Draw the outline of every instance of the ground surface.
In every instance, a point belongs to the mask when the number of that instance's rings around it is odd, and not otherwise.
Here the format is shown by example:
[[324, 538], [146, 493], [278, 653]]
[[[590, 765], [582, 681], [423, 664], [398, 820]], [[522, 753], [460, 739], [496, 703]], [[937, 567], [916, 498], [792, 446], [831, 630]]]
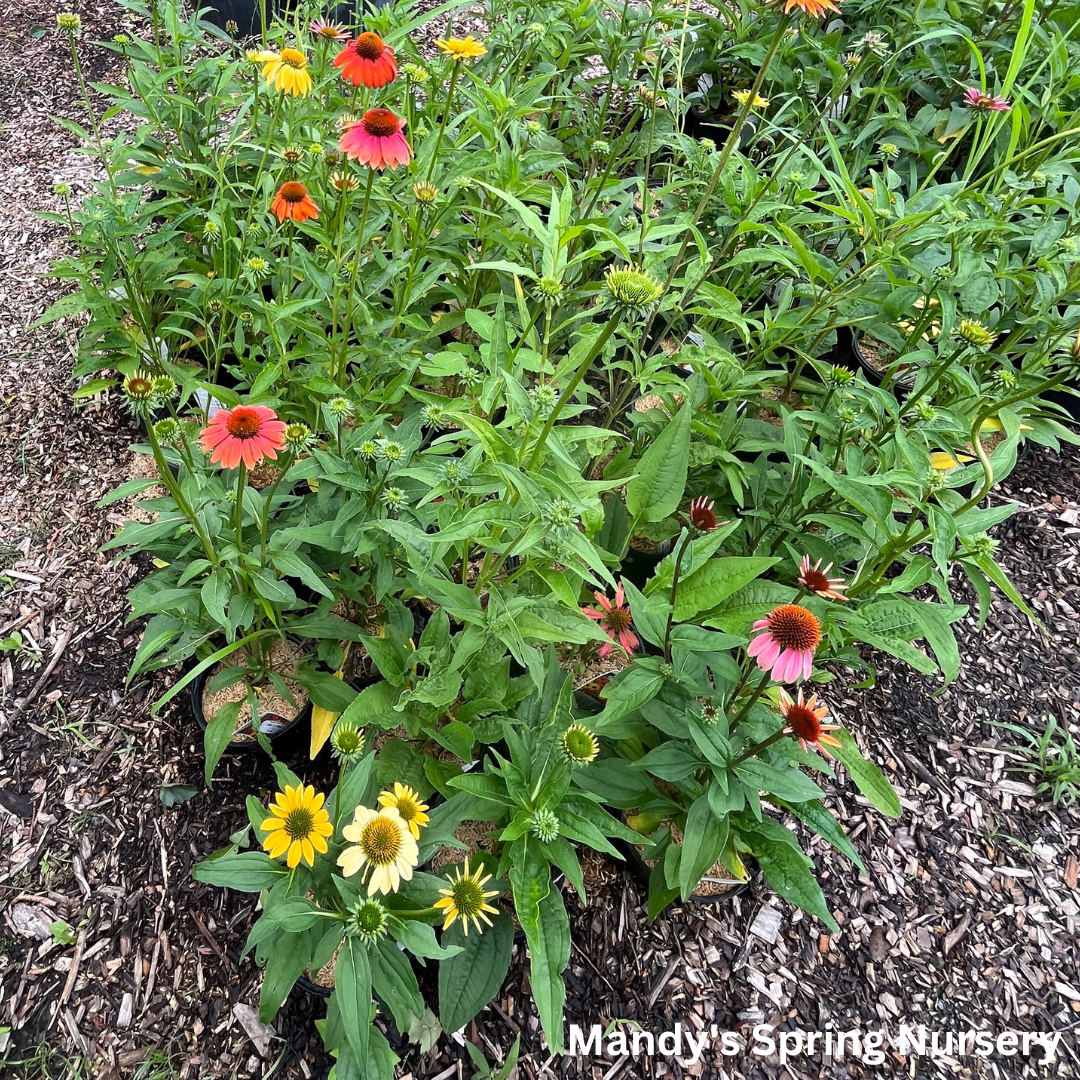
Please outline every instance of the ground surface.
[[[227, 757], [214, 788], [171, 810], [158, 798], [161, 784], [200, 783], [200, 749], [182, 705], [151, 718], [148, 705], [168, 683], [163, 675], [126, 691], [124, 681], [140, 628], [126, 625], [125, 590], [138, 569], [97, 554], [118, 520], [115, 508], [96, 509], [96, 501], [129, 474], [135, 429], [109, 402], [73, 407], [69, 392], [75, 327], [29, 328], [59, 290], [41, 277], [61, 249], [56, 230], [33, 211], [58, 208], [52, 187], [62, 180], [80, 196], [94, 170], [49, 115], [79, 116], [78, 93], [50, 5], [0, 0], [0, 118], [7, 196], [0, 226], [0, 522], [0, 640], [20, 632], [24, 648], [0, 656], [0, 1077], [323, 1077], [328, 1067], [313, 1026], [324, 1005], [297, 990], [260, 1050], [238, 1019], [258, 999], [259, 971], [240, 956], [254, 901], [192, 883], [189, 867], [244, 824], [243, 797], [273, 782], [264, 757]], [[840, 778], [830, 799], [871, 872], [864, 877], [822, 846], [812, 849], [842, 933], [833, 935], [762, 889], [722, 905], [677, 907], [651, 927], [642, 917], [643, 897], [627, 875], [615, 872], [585, 911], [571, 903], [575, 945], [568, 980], [567, 1020], [588, 1025], [621, 1020], [658, 1033], [675, 1025], [747, 1031], [758, 1022], [793, 1028], [871, 1031], [909, 1021], [941, 1029], [1054, 1030], [1066, 1033], [1055, 1064], [887, 1058], [881, 1066], [811, 1055], [780, 1066], [774, 1058], [708, 1052], [696, 1066], [630, 1057], [550, 1059], [540, 1048], [521, 950], [497, 1002], [465, 1034], [491, 1058], [504, 1055], [519, 1032], [524, 1046], [518, 1076], [612, 1080], [642, 1076], [1065, 1076], [1077, 1073], [1080, 990], [1078, 963], [1080, 814], [1038, 798], [1010, 749], [1018, 739], [988, 722], [1003, 719], [1037, 732], [1047, 712], [1076, 732], [1080, 718], [1080, 454], [1033, 451], [1005, 486], [1020, 512], [997, 532], [1005, 567], [1043, 618], [1045, 633], [1000, 601], [982, 632], [966, 619], [962, 677], [938, 698], [936, 683], [884, 662], [876, 687], [832, 704], [897, 786], [906, 812], [899, 824], [886, 823]], [[460, 1042], [444, 1036], [427, 1058], [402, 1045], [403, 1073], [422, 1080], [471, 1076]], [[90, 78], [105, 78], [109, 57], [89, 43], [123, 26], [115, 6], [81, 3]], [[73, 942], [54, 942], [49, 923], [67, 922]]]

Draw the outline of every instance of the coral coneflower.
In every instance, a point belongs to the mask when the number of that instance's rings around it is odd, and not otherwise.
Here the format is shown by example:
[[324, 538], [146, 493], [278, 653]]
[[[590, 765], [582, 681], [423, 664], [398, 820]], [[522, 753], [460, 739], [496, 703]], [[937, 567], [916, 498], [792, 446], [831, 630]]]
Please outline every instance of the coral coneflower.
[[212, 452], [211, 462], [229, 469], [237, 467], [242, 462], [251, 470], [264, 458], [276, 459], [277, 453], [285, 444], [284, 432], [287, 425], [278, 419], [275, 412], [266, 406], [237, 406], [230, 410], [218, 410], [200, 435], [203, 451]]
[[[625, 601], [624, 587], [620, 581], [613, 602], [600, 592], [593, 593], [601, 608], [586, 607], [582, 609], [587, 616], [597, 621], [613, 642], [617, 641], [628, 654], [632, 654], [638, 646], [638, 639], [631, 629], [632, 615]], [[611, 641], [603, 644], [599, 650], [599, 657], [604, 658], [612, 652], [613, 646]]]
[[302, 859], [309, 867], [314, 865], [315, 853], [325, 854], [328, 849], [326, 838], [334, 834], [327, 810], [323, 806], [324, 796], [309, 786], [298, 785], [294, 787], [286, 785], [284, 793], [278, 792], [269, 808], [271, 816], [262, 821], [260, 828], [269, 834], [261, 842], [271, 858], [276, 859], [287, 853], [287, 866], [294, 869]]
[[404, 121], [388, 109], [376, 108], [367, 111], [358, 123], [352, 124], [341, 137], [340, 148], [347, 156], [380, 171], [386, 168], [396, 169], [398, 165], [407, 165], [411, 158], [411, 149], [403, 134]]
[[313, 19], [309, 24], [309, 31], [314, 35], [330, 41], [346, 41], [349, 36], [348, 30], [343, 26], [330, 21], [319, 19]]
[[[830, 0], [785, 0], [784, 12], [789, 14], [792, 10], [797, 9], [806, 15], [816, 18], [822, 18], [828, 10], [839, 14], [840, 8]], [[777, 2], [777, 0], [770, 0], [770, 2]]]
[[486, 55], [487, 50], [483, 44], [475, 39], [471, 34], [464, 39], [452, 38], [436, 40], [436, 44], [440, 50], [455, 62], [467, 62]]
[[986, 94], [976, 87], [972, 87], [967, 89], [964, 95], [964, 103], [977, 110], [999, 112], [1008, 111], [1011, 107], [1009, 101], [1004, 97]]
[[488, 900], [498, 895], [498, 890], [484, 891], [483, 886], [492, 878], [490, 873], [482, 877], [483, 865], [470, 874], [467, 856], [463, 868], [458, 868], [456, 877], [446, 876], [451, 888], [438, 890], [444, 899], [437, 900], [433, 906], [445, 912], [444, 930], [448, 929], [456, 919], [460, 918], [464, 935], [468, 935], [470, 919], [474, 924], [478, 932], [482, 933], [481, 919], [488, 927], [492, 924], [486, 913], [498, 914], [498, 909], [488, 904]]
[[342, 78], [356, 86], [362, 85], [371, 89], [380, 88], [392, 82], [397, 76], [397, 61], [393, 50], [377, 33], [365, 32], [346, 44], [334, 60], [334, 66], [341, 69]]
[[753, 623], [753, 631], [764, 631], [749, 644], [747, 651], [749, 657], [756, 658], [758, 667], [765, 672], [770, 672], [775, 682], [792, 682], [810, 677], [814, 653], [821, 640], [821, 628], [818, 619], [806, 608], [796, 604], [786, 604], [775, 608], [766, 618]]
[[840, 747], [841, 743], [828, 733], [838, 729], [838, 725], [825, 725], [820, 722], [828, 716], [828, 708], [824, 704], [817, 706], [817, 695], [812, 695], [808, 701], [804, 699], [803, 689], [799, 690], [797, 698], [793, 699], [785, 690], [780, 689], [780, 710], [787, 724], [784, 731], [797, 737], [804, 752], [812, 745], [828, 758], [832, 758], [825, 746]]
[[268, 84], [285, 93], [295, 96], [305, 96], [313, 89], [313, 82], [310, 74], [307, 70], [307, 60], [303, 53], [294, 48], [284, 48], [278, 53], [260, 53], [264, 65], [262, 73]]
[[409, 881], [418, 860], [418, 845], [407, 824], [395, 808], [384, 808], [378, 811], [361, 806], [355, 810], [353, 822], [342, 829], [343, 836], [354, 844], [343, 850], [337, 861], [346, 878], [356, 874], [366, 866], [371, 866], [371, 874], [368, 884], [368, 895], [396, 892], [402, 880]]
[[383, 807], [394, 807], [409, 828], [414, 838], [419, 838], [420, 828], [428, 824], [429, 816], [426, 812], [430, 807], [422, 802], [418, 793], [408, 786], [395, 782], [392, 791], [382, 791], [378, 798], [379, 805]]
[[320, 208], [312, 201], [304, 184], [297, 181], [289, 181], [281, 185], [272, 202], [270, 208], [281, 224], [288, 218], [300, 223], [310, 219], [317, 219]]
[[843, 601], [848, 601], [848, 597], [842, 595], [842, 591], [848, 587], [843, 578], [830, 578], [828, 574], [834, 564], [829, 563], [822, 571], [821, 567], [822, 559], [811, 565], [809, 555], [803, 555], [800, 565], [800, 574], [798, 581], [801, 586], [820, 597]]
[[690, 504], [688, 513], [691, 525], [700, 532], [712, 532], [718, 527], [718, 520], [714, 510], [714, 501], [708, 500], [704, 495], [693, 500]]

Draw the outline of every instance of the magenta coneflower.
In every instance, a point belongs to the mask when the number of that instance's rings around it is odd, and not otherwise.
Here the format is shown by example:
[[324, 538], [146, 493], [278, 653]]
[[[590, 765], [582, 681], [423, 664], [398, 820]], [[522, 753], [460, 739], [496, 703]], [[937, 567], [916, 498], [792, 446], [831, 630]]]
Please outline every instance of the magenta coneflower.
[[755, 659], [760, 670], [770, 673], [775, 682], [793, 682], [810, 677], [812, 670], [813, 656], [821, 640], [821, 628], [818, 619], [808, 609], [796, 604], [786, 604], [775, 608], [766, 618], [753, 623], [753, 631], [764, 631], [752, 640], [747, 650], [748, 656]]
[[309, 24], [309, 31], [314, 35], [333, 42], [349, 40], [349, 33], [347, 28], [334, 22], [321, 19], [313, 19]]
[[976, 87], [971, 87], [966, 90], [964, 97], [965, 104], [977, 110], [999, 112], [1008, 111], [1011, 107], [1009, 101], [1003, 97], [986, 94]]
[[803, 555], [801, 562], [798, 583], [806, 589], [820, 597], [843, 601], [848, 601], [848, 597], [842, 595], [842, 591], [848, 587], [847, 583], [841, 578], [830, 578], [828, 574], [834, 564], [830, 563], [822, 571], [821, 567], [822, 559], [811, 565], [809, 555]]
[[276, 413], [266, 406], [237, 406], [230, 410], [218, 410], [200, 436], [203, 451], [212, 452], [211, 462], [229, 469], [235, 468], [242, 462], [251, 470], [265, 457], [274, 460], [285, 444], [284, 433], [287, 425], [278, 419]]
[[803, 690], [799, 689], [797, 698], [793, 699], [785, 690], [780, 689], [780, 710], [787, 724], [784, 731], [797, 737], [804, 753], [811, 745], [831, 760], [831, 755], [825, 746], [840, 747], [842, 743], [827, 733], [838, 729], [838, 725], [825, 725], [820, 722], [828, 716], [828, 708], [824, 704], [817, 706], [817, 695], [812, 695], [807, 702], [804, 698]]
[[[631, 612], [625, 602], [624, 588], [620, 581], [613, 602], [600, 592], [595, 592], [594, 595], [601, 609], [586, 607], [582, 609], [587, 616], [596, 620], [612, 640], [617, 642], [629, 655], [635, 651], [639, 643], [638, 638], [631, 630], [632, 618]], [[602, 644], [598, 655], [603, 658], [609, 655], [613, 648], [612, 642]]]
[[714, 510], [714, 501], [708, 500], [704, 495], [693, 500], [690, 504], [688, 513], [691, 525], [700, 532], [713, 532], [718, 526], [718, 520]]
[[411, 149], [403, 134], [404, 121], [388, 109], [376, 108], [367, 111], [358, 123], [351, 124], [345, 131], [339, 143], [341, 151], [351, 158], [380, 171], [388, 167], [395, 170], [398, 165], [407, 165], [411, 158]]

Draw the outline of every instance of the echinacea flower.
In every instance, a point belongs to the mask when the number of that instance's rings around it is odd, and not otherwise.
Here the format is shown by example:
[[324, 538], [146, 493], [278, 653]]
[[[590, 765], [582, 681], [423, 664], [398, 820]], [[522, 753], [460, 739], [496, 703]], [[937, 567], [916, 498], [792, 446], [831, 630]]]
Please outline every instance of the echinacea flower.
[[271, 203], [271, 210], [282, 224], [287, 218], [301, 223], [309, 219], [317, 219], [320, 208], [312, 201], [305, 185], [297, 181], [289, 181], [282, 184]]
[[342, 152], [363, 164], [381, 171], [386, 168], [396, 169], [398, 165], [408, 165], [411, 158], [411, 149], [403, 134], [404, 121], [388, 109], [376, 108], [367, 111], [358, 123], [350, 125], [341, 137], [339, 145]]
[[470, 919], [475, 925], [478, 933], [482, 933], [481, 920], [488, 926], [492, 924], [486, 913], [498, 914], [498, 909], [486, 903], [489, 899], [498, 895], [498, 890], [485, 891], [483, 887], [491, 877], [490, 873], [482, 877], [483, 865], [470, 874], [468, 856], [463, 867], [458, 869], [456, 878], [446, 875], [451, 888], [438, 890], [443, 898], [435, 902], [434, 907], [445, 911], [444, 932], [460, 917], [464, 935], [468, 935]]
[[818, 619], [806, 608], [796, 604], [785, 604], [776, 608], [764, 619], [756, 621], [753, 625], [753, 631], [762, 631], [748, 646], [747, 655], [755, 659], [760, 670], [770, 673], [775, 682], [793, 682], [810, 677], [814, 653], [821, 640], [821, 628]]
[[970, 107], [981, 111], [1000, 112], [1008, 111], [1011, 107], [1009, 101], [1004, 97], [986, 94], [976, 87], [969, 87], [964, 94], [964, 103]]
[[325, 854], [328, 849], [326, 838], [334, 834], [328, 812], [324, 807], [324, 794], [314, 792], [313, 786], [292, 786], [286, 785], [284, 793], [278, 792], [269, 807], [270, 816], [262, 821], [260, 828], [269, 834], [262, 839], [262, 845], [272, 859], [277, 859], [287, 853], [287, 865], [292, 870], [303, 860], [309, 867], [314, 865], [315, 853]]
[[[840, 14], [840, 8], [830, 0], [786, 0], [784, 8], [785, 15], [797, 9], [805, 15], [815, 18], [822, 18], [828, 10]], [[778, 2], [778, 0], [769, 0], [769, 2]]]
[[276, 459], [277, 453], [285, 444], [284, 433], [287, 425], [279, 419], [273, 410], [265, 406], [237, 406], [230, 410], [218, 410], [199, 436], [204, 451], [212, 452], [211, 463], [219, 464], [228, 469], [235, 468], [242, 462], [251, 470], [264, 458]]
[[309, 32], [328, 41], [348, 41], [349, 34], [347, 28], [331, 21], [320, 19], [313, 19], [309, 24]]
[[436, 46], [456, 63], [461, 62], [468, 62], [486, 55], [487, 50], [483, 44], [475, 39], [471, 34], [464, 39], [452, 38], [436, 40]]
[[397, 892], [402, 880], [409, 881], [418, 860], [418, 845], [409, 828], [395, 808], [384, 808], [378, 811], [361, 806], [356, 808], [352, 823], [342, 829], [343, 836], [354, 843], [342, 851], [336, 863], [348, 878], [368, 866], [372, 869], [368, 884], [368, 894]]
[[[617, 641], [628, 654], [633, 654], [639, 643], [635, 634], [631, 631], [632, 615], [625, 601], [624, 587], [620, 581], [613, 602], [602, 593], [596, 591], [594, 595], [601, 608], [586, 607], [582, 609], [587, 616], [596, 620], [613, 642]], [[611, 642], [605, 642], [599, 650], [599, 655], [602, 659], [611, 653], [613, 646]]]
[[375, 942], [386, 933], [390, 915], [389, 911], [380, 901], [368, 898], [354, 905], [346, 922], [346, 934], [369, 945]]
[[396, 78], [398, 69], [394, 50], [375, 32], [365, 32], [346, 44], [333, 61], [334, 66], [341, 69], [342, 78], [355, 86], [363, 85], [370, 89], [377, 89], [387, 85]]
[[[745, 105], [750, 98], [750, 91], [746, 89], [734, 91], [731, 96], [741, 105]], [[769, 105], [769, 99], [763, 97], [755, 93], [752, 104], [752, 108], [763, 109]]]
[[805, 700], [803, 690], [799, 689], [797, 698], [793, 699], [785, 690], [780, 689], [780, 710], [786, 723], [785, 732], [796, 736], [804, 752], [811, 746], [817, 749], [827, 758], [833, 757], [825, 747], [840, 747], [841, 743], [828, 733], [838, 729], [838, 725], [825, 725], [820, 722], [828, 716], [828, 708], [823, 704], [818, 707], [816, 694]]
[[571, 724], [564, 731], [561, 737], [561, 742], [563, 757], [571, 767], [578, 767], [589, 764], [596, 759], [599, 749], [599, 744], [596, 735], [582, 724]]
[[428, 824], [429, 816], [426, 812], [429, 806], [422, 802], [418, 793], [408, 786], [395, 782], [392, 791], [383, 790], [378, 797], [378, 802], [381, 807], [391, 807], [395, 809], [409, 828], [414, 838], [419, 839], [420, 828]]
[[305, 96], [313, 89], [313, 80], [307, 69], [307, 60], [303, 53], [296, 49], [286, 47], [278, 53], [267, 52], [262, 54], [264, 66], [261, 74], [268, 84], [285, 93], [295, 96]]
[[820, 597], [843, 601], [848, 601], [848, 597], [842, 595], [842, 591], [848, 587], [843, 578], [830, 578], [828, 574], [834, 564], [829, 563], [822, 571], [821, 567], [822, 559], [811, 565], [809, 555], [803, 555], [800, 565], [800, 575], [797, 582], [806, 589]]
[[714, 510], [714, 501], [702, 496], [691, 501], [688, 512], [691, 525], [697, 530], [704, 533], [714, 531], [718, 526], [718, 520]]

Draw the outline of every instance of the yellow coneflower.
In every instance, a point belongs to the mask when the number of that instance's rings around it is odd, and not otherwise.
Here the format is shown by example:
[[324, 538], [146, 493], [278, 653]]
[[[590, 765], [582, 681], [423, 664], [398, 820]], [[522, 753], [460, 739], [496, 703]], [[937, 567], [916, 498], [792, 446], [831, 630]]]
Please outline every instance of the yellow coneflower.
[[307, 60], [303, 53], [294, 48], [284, 48], [278, 53], [262, 53], [260, 62], [264, 63], [262, 74], [268, 84], [285, 93], [295, 96], [304, 96], [311, 92], [313, 85], [311, 76], [307, 69]]
[[463, 933], [468, 936], [470, 919], [474, 922], [478, 933], [482, 933], [481, 921], [488, 926], [492, 925], [487, 913], [498, 914], [498, 909], [488, 904], [487, 900], [499, 894], [497, 890], [485, 891], [482, 886], [491, 878], [491, 874], [481, 877], [483, 870], [482, 865], [470, 874], [467, 856], [463, 870], [459, 868], [456, 877], [446, 876], [451, 888], [438, 890], [444, 898], [435, 902], [434, 907], [445, 910], [444, 931], [450, 927], [456, 919], [461, 918]]
[[436, 44], [440, 50], [455, 62], [467, 62], [486, 55], [487, 51], [483, 44], [475, 39], [471, 34], [464, 39], [452, 38], [436, 40]]
[[328, 849], [326, 838], [334, 833], [327, 810], [323, 807], [324, 797], [310, 786], [298, 785], [294, 787], [286, 785], [284, 793], [278, 792], [269, 808], [271, 816], [261, 822], [261, 829], [269, 834], [261, 842], [271, 858], [276, 859], [287, 853], [287, 864], [291, 870], [302, 861], [313, 867], [316, 851], [323, 855]]
[[395, 782], [392, 791], [385, 790], [377, 797], [380, 807], [396, 809], [409, 828], [414, 838], [419, 839], [420, 828], [428, 824], [429, 816], [426, 812], [430, 807], [421, 801], [418, 793], [408, 786]]
[[[740, 105], [744, 105], [750, 97], [750, 90], [741, 90], [733, 91], [732, 96]], [[770, 100], [755, 93], [752, 104], [752, 108], [762, 109], [767, 108]]]

